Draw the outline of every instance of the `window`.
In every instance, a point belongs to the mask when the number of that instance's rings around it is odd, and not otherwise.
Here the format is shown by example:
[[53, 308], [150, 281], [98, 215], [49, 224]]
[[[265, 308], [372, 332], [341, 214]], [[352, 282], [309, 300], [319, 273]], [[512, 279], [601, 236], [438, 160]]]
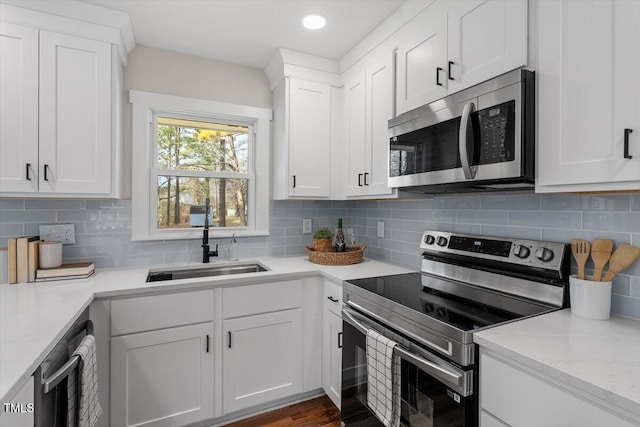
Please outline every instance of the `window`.
[[205, 221], [205, 201], [209, 199], [211, 208], [208, 217], [211, 236], [248, 235], [264, 235], [268, 233], [269, 171], [269, 123], [272, 111], [257, 108], [141, 92], [131, 91], [130, 98], [133, 108], [133, 171], [132, 195], [133, 217], [132, 224], [134, 240], [200, 238]]

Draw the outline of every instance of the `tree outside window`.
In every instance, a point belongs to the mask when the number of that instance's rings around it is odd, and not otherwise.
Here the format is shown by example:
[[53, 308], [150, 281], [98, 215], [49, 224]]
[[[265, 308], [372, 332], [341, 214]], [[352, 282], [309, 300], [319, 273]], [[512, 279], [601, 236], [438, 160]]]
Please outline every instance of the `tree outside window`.
[[249, 145], [249, 127], [240, 125], [207, 122], [166, 117], [157, 117], [157, 168], [166, 172], [157, 174], [157, 225], [158, 229], [199, 227], [204, 224], [204, 207], [206, 198], [210, 198], [212, 209], [209, 218], [212, 227], [247, 227], [248, 223]]

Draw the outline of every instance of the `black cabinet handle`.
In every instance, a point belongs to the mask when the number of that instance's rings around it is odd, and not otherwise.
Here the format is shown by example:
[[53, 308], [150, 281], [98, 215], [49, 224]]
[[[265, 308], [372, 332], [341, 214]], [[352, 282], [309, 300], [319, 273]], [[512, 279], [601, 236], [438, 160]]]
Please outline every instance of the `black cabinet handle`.
[[210, 351], [210, 337], [207, 333], [206, 338], [206, 353], [209, 353]]
[[293, 175], [293, 188], [297, 187], [296, 186], [296, 175]]
[[359, 174], [358, 175], [358, 186], [362, 187], [362, 178], [363, 174], [361, 173]]
[[339, 302], [339, 299], [334, 298], [333, 296], [329, 296], [328, 298], [327, 296], [327, 299], [333, 302]]
[[228, 331], [228, 348], [231, 349], [232, 347], [232, 340], [231, 331]]
[[30, 163], [26, 163], [26, 180], [31, 180], [30, 173], [30, 169], [31, 165]]
[[49, 167], [48, 164], [44, 164], [44, 181], [48, 181], [48, 177], [47, 172]]
[[369, 173], [364, 173], [364, 185], [367, 186], [369, 185], [367, 180]]
[[442, 85], [444, 84], [440, 83], [439, 76], [441, 71], [443, 71], [443, 68], [439, 67], [437, 67], [436, 76], [436, 85], [440, 86], [444, 86]]
[[453, 61], [448, 61], [448, 79], [450, 80], [454, 80], [453, 76], [452, 78], [451, 70], [452, 66], [454, 63]]
[[624, 129], [624, 158], [627, 159], [632, 159], [633, 156], [629, 154], [629, 136], [631, 132], [632, 134], [632, 129]]
[[338, 348], [342, 348], [342, 335], [343, 333], [341, 332], [339, 333], [338, 334]]

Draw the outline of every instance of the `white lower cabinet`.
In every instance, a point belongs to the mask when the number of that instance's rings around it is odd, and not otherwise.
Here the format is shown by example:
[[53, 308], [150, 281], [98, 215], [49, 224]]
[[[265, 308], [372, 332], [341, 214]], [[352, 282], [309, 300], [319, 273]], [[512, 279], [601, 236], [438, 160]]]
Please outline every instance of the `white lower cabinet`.
[[225, 414], [302, 392], [303, 371], [302, 366], [303, 358], [302, 309], [298, 308], [284, 311], [241, 317], [224, 321], [223, 382], [223, 405]]
[[341, 408], [342, 365], [342, 317], [341, 312], [342, 290], [341, 286], [325, 280], [324, 286], [322, 338], [322, 385], [325, 392], [337, 407]]
[[213, 418], [214, 363], [213, 352], [213, 322], [170, 328], [116, 337], [111, 339], [111, 426], [179, 426], [207, 419]]
[[0, 425], [4, 427], [34, 427], [34, 377], [31, 376], [26, 383], [13, 399], [9, 402], [2, 402], [3, 406], [0, 412]]
[[584, 396], [584, 392], [573, 388], [567, 384], [566, 388], [561, 384], [556, 385], [557, 381], [530, 373], [480, 348], [480, 389], [479, 393], [481, 413], [480, 420], [480, 427], [510, 427], [570, 426], [591, 427], [630, 427], [637, 425], [617, 415], [611, 407], [604, 402], [597, 402]]

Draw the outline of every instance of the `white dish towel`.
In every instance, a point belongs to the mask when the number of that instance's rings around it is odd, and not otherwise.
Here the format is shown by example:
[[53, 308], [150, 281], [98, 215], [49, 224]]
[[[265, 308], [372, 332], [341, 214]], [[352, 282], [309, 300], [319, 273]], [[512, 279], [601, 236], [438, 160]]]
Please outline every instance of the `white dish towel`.
[[394, 349], [397, 343], [385, 337], [374, 330], [369, 329], [366, 336], [367, 374], [367, 402], [369, 407], [380, 421], [387, 427], [399, 427], [400, 415], [400, 358], [394, 355]]
[[[80, 355], [80, 362], [78, 366], [79, 382], [77, 389], [80, 394], [79, 400], [76, 398], [76, 376], [75, 372], [69, 375], [67, 391], [68, 399], [68, 427], [91, 427], [95, 426], [102, 412], [98, 392], [97, 365], [95, 338], [93, 335], [86, 335], [71, 356]], [[79, 401], [79, 409], [76, 425], [76, 410], [75, 405]]]

